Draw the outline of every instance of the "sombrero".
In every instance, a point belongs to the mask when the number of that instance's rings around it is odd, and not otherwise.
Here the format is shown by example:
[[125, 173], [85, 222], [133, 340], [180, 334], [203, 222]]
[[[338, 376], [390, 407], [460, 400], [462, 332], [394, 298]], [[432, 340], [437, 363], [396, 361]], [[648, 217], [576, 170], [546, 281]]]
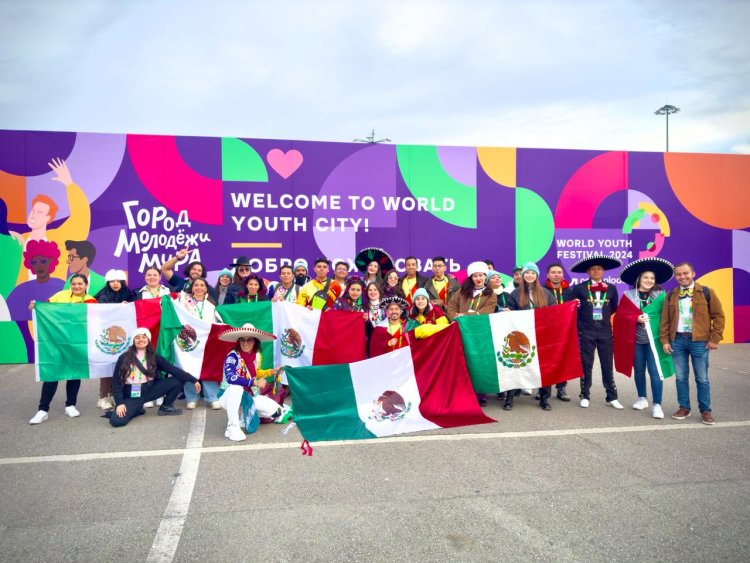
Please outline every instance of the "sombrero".
[[275, 340], [276, 338], [273, 334], [257, 329], [250, 323], [246, 323], [240, 328], [230, 328], [225, 330], [219, 334], [219, 339], [226, 342], [235, 342], [240, 338], [255, 338], [262, 342]]
[[611, 270], [621, 266], [622, 262], [615, 258], [602, 255], [593, 255], [579, 260], [573, 264], [570, 268], [571, 271], [577, 273], [586, 273], [591, 266], [600, 266], [605, 270]]
[[673, 277], [673, 264], [662, 258], [653, 257], [638, 259], [630, 263], [621, 270], [620, 277], [623, 282], [629, 285], [635, 285], [639, 276], [644, 272], [649, 271], [654, 272], [656, 284], [661, 284], [665, 283]]
[[391, 296], [393, 297], [388, 297], [381, 299], [380, 304], [380, 308], [386, 309], [390, 304], [395, 302], [400, 306], [402, 310], [406, 310], [409, 306], [408, 302], [404, 299], [400, 297], [396, 296]]
[[374, 261], [379, 264], [382, 272], [386, 272], [394, 269], [393, 259], [384, 249], [376, 247], [367, 247], [360, 251], [355, 258], [355, 264], [360, 271], [365, 272], [369, 263]]

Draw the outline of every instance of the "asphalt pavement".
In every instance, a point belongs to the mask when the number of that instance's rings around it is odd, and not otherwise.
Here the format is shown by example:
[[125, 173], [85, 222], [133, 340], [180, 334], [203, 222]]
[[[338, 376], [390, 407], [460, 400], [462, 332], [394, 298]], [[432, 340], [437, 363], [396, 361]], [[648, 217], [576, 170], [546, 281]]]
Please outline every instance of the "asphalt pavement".
[[[711, 357], [712, 404], [717, 425], [703, 426], [697, 413], [682, 422], [668, 416], [677, 408], [674, 381], [665, 382], [664, 421], [651, 418], [651, 409], [636, 411], [630, 408], [636, 397], [633, 381], [616, 375], [623, 411], [606, 406], [600, 376], [595, 372], [590, 409], [552, 399], [552, 410], [544, 413], [531, 396], [517, 399], [512, 412], [502, 411], [502, 403], [491, 397], [485, 411], [499, 423], [413, 434], [380, 440], [313, 444], [313, 457], [302, 456], [298, 429], [282, 434], [282, 425], [264, 425], [244, 442], [236, 444], [224, 439], [226, 413], [199, 408], [174, 417], [158, 417], [153, 409], [124, 428], [113, 430], [95, 407], [99, 383], [85, 380], [78, 401], [81, 418], [64, 417], [64, 383], [59, 388], [47, 421], [35, 427], [27, 423], [36, 411], [41, 385], [34, 382], [33, 366], [0, 366], [4, 392], [0, 397], [0, 560], [5, 561], [82, 561], [126, 559], [134, 561], [583, 561], [748, 561], [750, 552], [750, 344], [722, 345]], [[571, 395], [577, 395], [578, 382], [570, 382]]]

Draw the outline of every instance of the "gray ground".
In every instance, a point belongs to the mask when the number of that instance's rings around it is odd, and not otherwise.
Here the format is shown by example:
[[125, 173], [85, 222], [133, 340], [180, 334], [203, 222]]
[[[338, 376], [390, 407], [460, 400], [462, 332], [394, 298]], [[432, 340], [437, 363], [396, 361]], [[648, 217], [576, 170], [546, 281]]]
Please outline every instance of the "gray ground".
[[[630, 560], [747, 561], [750, 557], [750, 414], [746, 402], [750, 392], [750, 345], [726, 345], [711, 355], [712, 404], [718, 423], [712, 429], [701, 424], [697, 415], [679, 423], [668, 417], [676, 408], [674, 381], [665, 383], [665, 421], [653, 420], [648, 411], [631, 410], [636, 393], [632, 381], [617, 375], [623, 412], [606, 406], [596, 373], [590, 409], [552, 399], [552, 412], [542, 412], [531, 397], [521, 397], [509, 414], [492, 398], [486, 412], [500, 423], [411, 435], [419, 440], [390, 440], [344, 444], [316, 444], [313, 457], [300, 456], [298, 430], [282, 435], [280, 425], [266, 425], [238, 447], [222, 437], [226, 419], [223, 411], [208, 411], [198, 477], [175, 557], [175, 561], [297, 561]], [[0, 560], [31, 561], [146, 559], [170, 497], [193, 416], [157, 417], [153, 410], [124, 429], [112, 429], [95, 409], [97, 382], [84, 382], [78, 404], [83, 416], [74, 420], [63, 416], [64, 385], [58, 390], [47, 422], [35, 427], [27, 423], [36, 410], [39, 392], [31, 366], [0, 366], [4, 393], [0, 396]], [[173, 450], [153, 456], [60, 459], [58, 455]], [[244, 446], [271, 443], [282, 447], [251, 449]], [[423, 440], [432, 434], [456, 439]], [[611, 429], [601, 433], [583, 433], [595, 428]], [[577, 394], [577, 382], [569, 386]]]

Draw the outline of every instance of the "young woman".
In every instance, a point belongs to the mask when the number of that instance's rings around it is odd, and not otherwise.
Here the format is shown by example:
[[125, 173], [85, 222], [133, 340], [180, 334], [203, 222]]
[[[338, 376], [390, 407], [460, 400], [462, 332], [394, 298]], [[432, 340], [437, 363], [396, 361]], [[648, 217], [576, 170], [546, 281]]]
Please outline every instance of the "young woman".
[[[217, 314], [215, 308], [215, 302], [208, 294], [209, 287], [205, 279], [197, 278], [192, 280], [187, 290], [180, 293], [178, 301], [192, 315], [208, 322], [221, 322], [221, 318]], [[204, 381], [202, 384], [205, 401], [214, 410], [222, 409], [217, 396], [219, 384], [215, 381]], [[187, 409], [191, 410], [197, 408], [198, 394], [192, 384], [186, 383], [184, 389]]]
[[414, 333], [417, 339], [426, 338], [448, 326], [449, 322], [448, 319], [439, 307], [433, 305], [430, 301], [428, 291], [423, 288], [418, 288], [414, 294], [413, 299], [413, 305], [409, 311], [409, 318], [419, 323], [420, 326], [414, 329]]
[[[184, 278], [174, 272], [174, 268], [178, 262], [184, 260], [188, 254], [189, 248], [187, 247], [178, 251], [174, 257], [172, 257], [162, 265], [161, 270], [172, 291], [184, 291], [188, 289], [193, 280], [206, 277], [206, 269], [203, 263], [199, 261], [191, 261], [183, 270]], [[215, 303], [216, 299], [213, 288], [209, 287], [208, 292]]]
[[[497, 303], [497, 297], [491, 288], [485, 283], [489, 269], [485, 262], [478, 261], [470, 264], [467, 268], [467, 278], [462, 284], [460, 290], [453, 295], [448, 303], [447, 314], [451, 321], [465, 315], [491, 314], [495, 311]], [[480, 405], [484, 407], [487, 403], [485, 393], [477, 393], [476, 397]]]
[[238, 289], [236, 285], [232, 283], [233, 277], [232, 271], [225, 267], [219, 273], [214, 290], [217, 297], [217, 305], [228, 305], [236, 302], [238, 291]]
[[[243, 428], [247, 427], [247, 419], [252, 416], [250, 412], [251, 398], [259, 416], [280, 423], [286, 422], [291, 414], [291, 409], [282, 403], [287, 391], [282, 390], [279, 377], [280, 367], [265, 370], [261, 369], [262, 359], [260, 348], [260, 342], [275, 340], [275, 335], [256, 329], [252, 324], [247, 323], [241, 328], [231, 328], [224, 331], [219, 337], [223, 341], [236, 342], [235, 348], [225, 358], [220, 394], [220, 404], [227, 412], [228, 423], [224, 436], [232, 441], [242, 441], [247, 438]], [[242, 406], [244, 424], [240, 424], [239, 410]]]
[[[364, 282], [358, 278], [354, 278], [349, 280], [342, 296], [335, 301], [333, 306], [334, 310], [342, 310], [356, 312], [365, 312], [363, 300]], [[365, 314], [365, 319], [367, 319], [367, 315]]]
[[[162, 357], [156, 354], [150, 343], [151, 334], [147, 328], [137, 328], [133, 336], [133, 343], [118, 359], [113, 372], [112, 385], [116, 406], [113, 412], [108, 412], [110, 424], [114, 427], [124, 427], [134, 417], [145, 414], [145, 402], [151, 402], [160, 397], [166, 396], [164, 403], [157, 411], [160, 416], [181, 414], [183, 410], [175, 408], [173, 404], [182, 389], [183, 384], [192, 386], [197, 394], [201, 389], [201, 384], [195, 377], [168, 362]], [[164, 373], [174, 377], [162, 378]]]
[[272, 302], [288, 301], [294, 303], [296, 301], [300, 287], [295, 282], [294, 273], [290, 265], [280, 267], [279, 274], [279, 282], [270, 284], [268, 293], [271, 297]]
[[396, 297], [405, 298], [404, 290], [403, 292], [397, 270], [390, 270], [386, 276], [382, 291], [383, 298]]
[[[633, 369], [635, 383], [639, 399], [633, 404], [633, 409], [642, 410], [648, 408], [646, 381], [646, 370], [648, 369], [651, 387], [653, 405], [652, 418], [663, 419], [664, 415], [661, 405], [663, 390], [663, 382], [660, 377], [655, 358], [650, 345], [646, 324], [650, 322], [648, 314], [643, 313], [636, 318], [635, 333], [635, 347]], [[642, 311], [664, 292], [661, 286], [673, 277], [673, 265], [667, 261], [659, 258], [646, 258], [633, 261], [621, 270], [620, 277], [623, 282], [631, 285], [631, 289], [626, 291], [619, 302], [628, 299]], [[616, 333], [619, 324], [617, 319], [614, 324]]]
[[510, 310], [509, 304], [509, 294], [505, 292], [500, 273], [491, 269], [488, 273], [488, 285], [496, 296], [497, 298], [497, 303], [495, 312], [506, 312]]
[[[47, 301], [54, 303], [96, 303], [95, 299], [87, 293], [88, 279], [84, 274], [74, 274], [70, 279], [70, 288], [56, 293]], [[51, 401], [56, 393], [58, 382], [43, 382], [38, 413], [30, 420], [30, 424], [38, 424], [47, 420]], [[80, 412], [76, 408], [77, 396], [82, 382], [78, 379], [66, 381], [66, 393], [65, 414], [71, 418], [80, 416]], [[32, 300], [29, 304], [29, 310], [34, 308], [36, 302]]]
[[368, 326], [373, 326], [383, 321], [386, 317], [384, 310], [380, 305], [381, 300], [383, 297], [380, 287], [375, 282], [371, 282], [365, 285], [365, 295], [363, 300], [364, 310], [367, 313], [369, 322]]
[[266, 289], [262, 279], [255, 274], [250, 273], [246, 278], [244, 284], [244, 291], [238, 295], [237, 302], [242, 303], [249, 303], [269, 300], [266, 294]]
[[[115, 304], [132, 302], [135, 296], [133, 292], [127, 287], [126, 276], [125, 271], [112, 269], [106, 272], [105, 277], [105, 286], [94, 296], [98, 303], [106, 303]], [[99, 398], [97, 404], [97, 408], [107, 411], [115, 408], [115, 401], [112, 394], [112, 377], [104, 377], [99, 380]]]
[[161, 271], [154, 267], [148, 267], [144, 273], [144, 277], [145, 285], [135, 292], [135, 299], [160, 299], [162, 296], [170, 294], [170, 289], [161, 283]]
[[[539, 268], [535, 263], [529, 262], [522, 267], [521, 279], [518, 287], [511, 293], [509, 301], [511, 310], [526, 310], [556, 305], [556, 300], [554, 294], [539, 282]], [[540, 406], [545, 411], [551, 410], [549, 399], [551, 392], [551, 386], [539, 388]], [[512, 410], [514, 396], [518, 394], [520, 390], [510, 390], [506, 393], [504, 410]]]
[[490, 314], [494, 312], [497, 304], [497, 298], [492, 289], [485, 284], [489, 270], [485, 262], [472, 262], [467, 269], [467, 279], [463, 282], [459, 291], [453, 295], [448, 305], [447, 312], [449, 319], [453, 320], [463, 315]]
[[363, 282], [368, 283], [372, 282], [382, 286], [383, 280], [383, 276], [380, 265], [377, 261], [372, 261], [367, 265]]

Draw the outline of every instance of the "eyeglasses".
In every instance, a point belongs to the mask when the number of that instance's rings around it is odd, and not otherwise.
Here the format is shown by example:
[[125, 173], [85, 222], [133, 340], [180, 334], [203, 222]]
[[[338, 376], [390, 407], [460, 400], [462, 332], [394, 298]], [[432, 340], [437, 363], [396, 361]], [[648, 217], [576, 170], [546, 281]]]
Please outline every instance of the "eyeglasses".
[[67, 261], [71, 261], [75, 259], [80, 259], [81, 257], [76, 255], [70, 254], [68, 254], [67, 259]]
[[253, 341], [255, 339], [251, 338], [246, 338], [242, 337], [237, 340], [240, 343], [249, 343]]
[[250, 267], [248, 266], [239, 266], [237, 269], [238, 272], [249, 271], [250, 271]]
[[31, 265], [46, 265], [49, 261], [48, 259], [44, 258], [43, 259], [33, 260], [30, 261]]

